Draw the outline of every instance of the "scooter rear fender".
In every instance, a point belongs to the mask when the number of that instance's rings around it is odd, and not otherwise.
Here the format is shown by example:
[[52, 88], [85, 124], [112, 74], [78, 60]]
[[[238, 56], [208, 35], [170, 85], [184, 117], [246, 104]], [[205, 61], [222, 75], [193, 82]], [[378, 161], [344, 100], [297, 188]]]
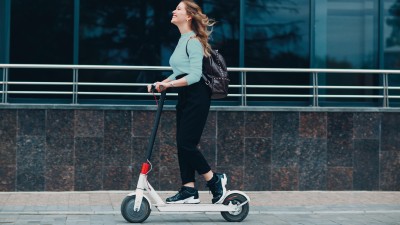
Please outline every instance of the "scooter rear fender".
[[229, 190], [225, 196], [224, 199], [231, 194], [239, 194], [243, 196], [247, 199], [248, 202], [250, 202], [250, 197], [248, 195], [241, 191], [235, 190]]

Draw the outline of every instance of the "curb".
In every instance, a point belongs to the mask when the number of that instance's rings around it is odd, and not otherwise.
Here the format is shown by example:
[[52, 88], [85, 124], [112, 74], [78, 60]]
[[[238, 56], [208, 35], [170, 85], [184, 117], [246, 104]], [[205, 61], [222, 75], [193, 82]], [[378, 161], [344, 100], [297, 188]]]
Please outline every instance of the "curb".
[[[350, 210], [343, 211], [345, 210], [329, 211], [260, 211], [254, 210], [256, 211], [250, 211], [249, 214], [258, 214], [281, 215], [297, 215], [302, 214], [306, 215], [317, 214], [383, 214], [400, 213], [400, 210]], [[119, 211], [20, 211], [22, 212], [14, 211], [8, 212], [0, 212], [0, 215], [118, 215], [122, 213]], [[182, 214], [182, 212], [161, 212], [152, 210], [151, 214], [157, 215], [174, 214]], [[185, 214], [221, 214], [218, 212], [185, 212]]]

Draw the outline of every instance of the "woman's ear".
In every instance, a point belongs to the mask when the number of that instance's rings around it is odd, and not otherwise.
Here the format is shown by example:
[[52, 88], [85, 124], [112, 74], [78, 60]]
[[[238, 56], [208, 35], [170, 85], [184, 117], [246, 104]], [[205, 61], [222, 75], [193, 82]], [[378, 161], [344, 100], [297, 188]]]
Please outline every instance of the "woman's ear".
[[192, 19], [192, 17], [191, 16], [187, 16], [186, 22], [187, 21], [188, 21]]

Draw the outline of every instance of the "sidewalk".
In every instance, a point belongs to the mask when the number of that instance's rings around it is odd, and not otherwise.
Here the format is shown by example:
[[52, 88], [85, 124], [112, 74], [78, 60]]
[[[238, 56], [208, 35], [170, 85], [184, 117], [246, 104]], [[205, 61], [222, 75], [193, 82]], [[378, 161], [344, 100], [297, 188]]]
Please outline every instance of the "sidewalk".
[[[365, 191], [357, 192], [336, 192], [314, 191], [299, 192], [246, 192], [251, 199], [250, 206], [250, 213], [248, 217], [252, 217], [254, 224], [267, 224], [264, 218], [271, 217], [269, 221], [274, 218], [303, 217], [305, 216], [324, 219], [330, 217], [335, 218], [339, 215], [355, 216], [364, 215], [380, 215], [382, 224], [400, 224], [400, 192], [369, 192]], [[0, 192], [0, 224], [37, 224], [61, 224], [74, 224], [72, 223], [49, 223], [39, 222], [48, 217], [55, 218], [60, 215], [67, 221], [67, 217], [94, 218], [93, 216], [109, 215], [117, 222], [113, 224], [124, 224], [124, 220], [120, 214], [120, 204], [129, 191], [93, 191], [91, 192]], [[150, 218], [155, 215], [163, 224], [168, 224], [161, 218], [174, 218], [173, 213], [162, 213], [153, 208]], [[203, 203], [210, 203], [211, 195], [207, 192], [200, 192], [200, 198]], [[163, 199], [176, 192], [158, 192]], [[90, 222], [78, 224], [111, 224], [98, 221], [95, 223]], [[177, 220], [191, 216], [175, 216]], [[220, 215], [214, 215], [222, 222], [224, 221]], [[208, 219], [213, 213], [206, 213]], [[34, 221], [30, 218], [41, 218]], [[365, 216], [366, 220], [371, 218]]]

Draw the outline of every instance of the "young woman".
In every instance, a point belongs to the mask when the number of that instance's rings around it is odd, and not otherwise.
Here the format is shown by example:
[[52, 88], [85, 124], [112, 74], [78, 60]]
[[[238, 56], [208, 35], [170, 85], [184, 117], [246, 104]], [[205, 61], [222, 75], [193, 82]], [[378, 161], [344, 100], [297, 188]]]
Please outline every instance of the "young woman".
[[[207, 118], [209, 112], [211, 97], [211, 92], [202, 78], [202, 68], [203, 56], [209, 56], [210, 45], [208, 43], [208, 38], [210, 34], [207, 28], [213, 26], [214, 22], [208, 19], [199, 6], [194, 1], [186, 0], [181, 1], [173, 12], [171, 23], [177, 26], [181, 34], [179, 41], [170, 59], [170, 64], [173, 70], [173, 74], [163, 81], [154, 83], [156, 90], [160, 92], [168, 88], [177, 88], [178, 92], [178, 102], [176, 106], [176, 113], [177, 125], [176, 136], [180, 173], [182, 181], [182, 186], [177, 194], [171, 197], [167, 198], [166, 203], [200, 203], [198, 191], [195, 187], [195, 171], [202, 175], [207, 182], [209, 188], [213, 195], [212, 203], [221, 203], [226, 192], [225, 186], [227, 182], [227, 178], [225, 174], [213, 173], [208, 163], [201, 152], [197, 149]], [[151, 91], [151, 85], [148, 85], [148, 91]]]

